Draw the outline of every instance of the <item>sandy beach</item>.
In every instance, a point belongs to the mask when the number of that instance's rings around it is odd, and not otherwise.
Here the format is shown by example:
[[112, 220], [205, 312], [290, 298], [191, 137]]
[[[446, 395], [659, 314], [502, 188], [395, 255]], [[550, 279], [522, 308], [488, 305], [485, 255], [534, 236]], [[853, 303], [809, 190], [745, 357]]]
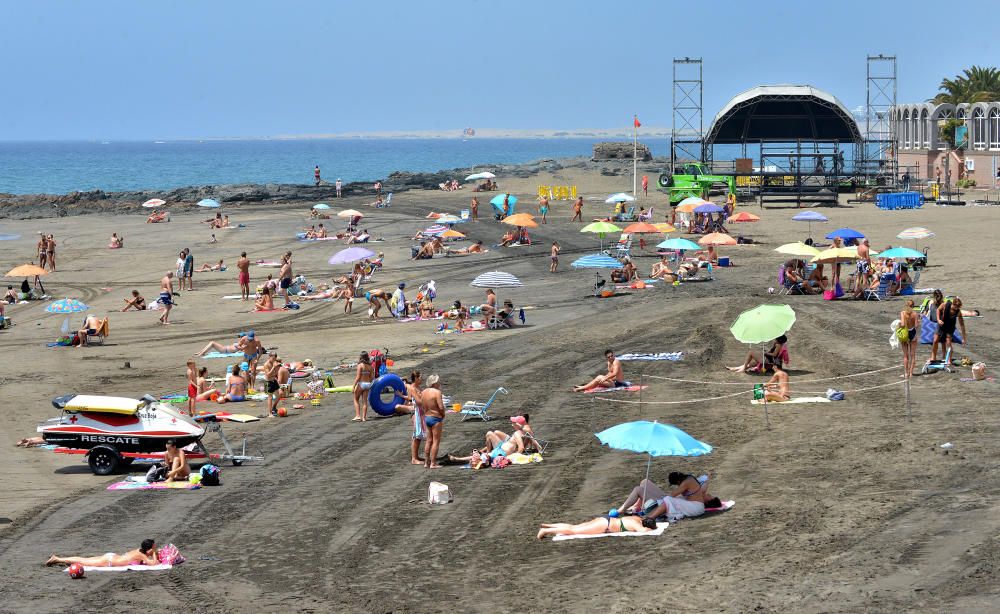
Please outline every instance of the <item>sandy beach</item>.
[[[292, 249], [296, 270], [317, 284], [346, 268], [326, 264], [341, 242], [297, 242], [312, 203], [226, 205], [222, 211], [247, 228], [215, 231], [219, 242], [210, 244], [205, 211], [178, 210], [170, 223], [146, 225], [144, 215], [97, 214], [5, 221], [4, 231], [23, 238], [0, 244], [4, 271], [31, 259], [38, 230], [59, 240], [58, 271], [43, 279], [50, 296], [80, 298], [96, 316], [110, 316], [110, 335], [103, 347], [50, 348], [65, 317], [44, 313], [45, 302], [10, 306], [14, 327], [1, 332], [0, 396], [6, 400], [0, 454], [0, 611], [378, 612], [869, 611], [994, 611], [1000, 607], [1000, 510], [991, 497], [1000, 489], [996, 382], [967, 382], [969, 367], [913, 379], [912, 422], [906, 415], [900, 378], [901, 353], [889, 347], [890, 327], [904, 300], [828, 302], [817, 296], [769, 296], [783, 257], [772, 248], [807, 236], [791, 208], [740, 207], [763, 217], [760, 223], [730, 226], [759, 243], [720, 248], [737, 266], [714, 269], [715, 280], [592, 297], [593, 270], [572, 271], [570, 261], [598, 250], [598, 237], [580, 233], [569, 202], [553, 202], [549, 224], [532, 231], [533, 246], [491, 249], [487, 255], [409, 261], [411, 238], [431, 211], [454, 213], [468, 206], [471, 191], [410, 190], [394, 196], [390, 210], [363, 207], [372, 197], [349, 197], [333, 204], [361, 209], [386, 263], [369, 288], [437, 281], [438, 305], [482, 302], [483, 291], [468, 285], [477, 274], [497, 270], [518, 275], [525, 287], [498, 293], [526, 310], [526, 324], [507, 330], [436, 336], [437, 321], [368, 323], [363, 300], [346, 316], [340, 304], [304, 303], [300, 310], [252, 314], [249, 304], [220, 297], [239, 293], [234, 263], [244, 249], [251, 260], [275, 259]], [[446, 420], [441, 452], [468, 454], [490, 428], [509, 429], [507, 417], [525, 412], [549, 447], [541, 464], [474, 471], [452, 466], [433, 471], [409, 465], [410, 419], [399, 417], [354, 423], [350, 394], [333, 394], [284, 418], [223, 426], [231, 441], [245, 436], [264, 462], [222, 467], [222, 486], [191, 491], [111, 492], [105, 486], [123, 476], [94, 477], [81, 458], [13, 445], [56, 414], [50, 400], [73, 392], [125, 396], [183, 392], [185, 361], [210, 340], [227, 340], [249, 328], [284, 357], [332, 367], [369, 349], [388, 347], [398, 372], [440, 373], [443, 392], [458, 402], [485, 399], [500, 385], [511, 392], [493, 407], [497, 422]], [[842, 200], [840, 206], [820, 209], [831, 221], [811, 227], [816, 238], [843, 225], [863, 231], [875, 250], [904, 243], [894, 237], [905, 227], [924, 226], [936, 232], [919, 285], [959, 296], [983, 317], [966, 320], [970, 343], [955, 355], [997, 366], [996, 266], [1000, 261], [997, 207], [925, 207], [919, 210], [884, 211]], [[651, 479], [665, 484], [668, 471], [710, 474], [712, 493], [737, 503], [730, 511], [674, 523], [661, 536], [553, 542], [534, 538], [542, 522], [583, 522], [616, 507], [645, 474], [646, 456], [600, 446], [593, 433], [634, 418], [668, 422], [715, 447], [707, 457], [653, 459]], [[763, 303], [788, 303], [798, 316], [789, 336], [792, 392], [811, 396], [832, 387], [848, 392], [842, 402], [769, 406], [770, 426], [746, 393], [762, 376], [728, 373], [748, 352], [728, 331], [738, 313]], [[133, 549], [146, 537], [177, 545], [188, 561], [168, 572], [93, 574], [76, 583], [43, 563], [50, 554], [96, 554]], [[631, 188], [631, 178], [571, 167], [558, 173], [497, 180], [532, 214], [537, 185], [574, 185], [586, 198], [584, 220], [608, 214], [607, 194]], [[225, 259], [227, 272], [195, 273], [193, 292], [182, 292], [167, 327], [156, 325], [159, 312], [117, 313], [133, 287], [150, 300], [183, 247], [191, 247], [198, 266]], [[602, 371], [604, 348], [622, 352], [684, 352], [679, 362], [625, 362], [626, 377], [649, 388], [604, 399], [569, 391]], [[506, 229], [489, 218], [488, 195], [482, 195], [481, 220], [459, 227], [471, 239], [494, 245]], [[429, 481], [446, 482], [456, 499], [449, 505], [426, 504]], [[638, 201], [663, 221], [667, 196], [652, 192]], [[549, 274], [549, 244], [556, 239], [563, 247], [559, 274]], [[644, 277], [657, 257], [634, 251]], [[124, 250], [106, 249], [112, 231], [126, 238]], [[198, 360], [220, 377], [227, 360]], [[253, 284], [277, 269], [251, 267]], [[337, 384], [351, 384], [351, 372], [338, 372]], [[260, 415], [264, 402], [239, 408]], [[930, 346], [918, 346], [921, 364]], [[214, 434], [205, 443], [218, 452]]]

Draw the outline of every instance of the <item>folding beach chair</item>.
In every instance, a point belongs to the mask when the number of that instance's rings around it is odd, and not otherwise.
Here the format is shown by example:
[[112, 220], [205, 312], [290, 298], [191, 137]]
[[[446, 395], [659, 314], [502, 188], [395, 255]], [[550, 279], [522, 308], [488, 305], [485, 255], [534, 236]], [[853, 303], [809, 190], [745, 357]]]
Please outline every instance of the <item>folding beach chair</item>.
[[547, 440], [540, 439], [523, 431], [522, 432], [525, 438], [533, 444], [536, 449], [538, 453], [544, 455], [549, 444], [549, 441]]
[[93, 334], [87, 333], [87, 344], [95, 343], [104, 344], [105, 339], [109, 334], [109, 318], [104, 318], [99, 328]]
[[885, 274], [880, 277], [879, 286], [874, 290], [865, 288], [863, 296], [864, 300], [876, 300], [880, 301], [888, 299], [888, 290], [893, 281], [895, 276], [891, 274]]
[[627, 257], [631, 257], [630, 251], [632, 243], [631, 235], [623, 234], [618, 243], [608, 250], [608, 254], [616, 258], [621, 259]]
[[382, 203], [382, 204], [377, 206], [377, 208], [387, 208], [391, 207], [391, 201], [393, 193], [389, 192], [386, 196], [386, 197]]
[[462, 421], [477, 417], [487, 422], [493, 418], [487, 414], [488, 410], [494, 402], [499, 393], [509, 394], [507, 390], [502, 387], [498, 387], [485, 403], [473, 401], [469, 401], [462, 405], [460, 412], [463, 416]]

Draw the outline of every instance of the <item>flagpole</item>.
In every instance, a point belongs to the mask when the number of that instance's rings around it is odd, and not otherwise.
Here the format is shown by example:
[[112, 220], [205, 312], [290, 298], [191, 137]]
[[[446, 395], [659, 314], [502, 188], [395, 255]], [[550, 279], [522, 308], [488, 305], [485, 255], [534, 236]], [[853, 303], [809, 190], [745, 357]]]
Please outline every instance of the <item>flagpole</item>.
[[637, 124], [637, 116], [634, 115], [633, 128], [634, 135], [633, 144], [633, 196], [637, 196]]

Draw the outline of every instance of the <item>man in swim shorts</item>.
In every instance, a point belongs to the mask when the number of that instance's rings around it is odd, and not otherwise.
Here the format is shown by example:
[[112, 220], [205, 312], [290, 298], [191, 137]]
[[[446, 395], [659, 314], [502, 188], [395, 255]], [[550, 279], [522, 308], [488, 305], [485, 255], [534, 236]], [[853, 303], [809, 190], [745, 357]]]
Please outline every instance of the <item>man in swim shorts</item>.
[[241, 300], [245, 301], [249, 300], [250, 292], [250, 281], [249, 270], [250, 262], [245, 251], [243, 251], [240, 256], [236, 264], [238, 271], [238, 282], [240, 286], [241, 294]]
[[620, 360], [616, 358], [613, 350], [608, 349], [605, 353], [608, 369], [607, 374], [598, 376], [585, 385], [574, 387], [573, 392], [581, 392], [591, 390], [599, 387], [604, 388], [615, 388], [624, 387], [628, 384], [624, 379], [622, 367]]
[[186, 364], [187, 392], [188, 399], [187, 403], [189, 416], [194, 416], [195, 412], [195, 406], [198, 394], [197, 379], [197, 370], [195, 360], [188, 360]]
[[278, 394], [280, 387], [278, 383], [278, 371], [281, 365], [276, 354], [272, 352], [268, 357], [264, 366], [264, 370], [266, 385], [265, 391], [268, 396], [268, 411], [271, 417], [277, 417], [277, 410]]
[[420, 406], [424, 414], [424, 420], [426, 428], [425, 454], [424, 467], [434, 469], [442, 467], [437, 462], [437, 455], [443, 431], [443, 423], [445, 416], [445, 410], [440, 385], [439, 376], [435, 374], [428, 377], [427, 386], [421, 393]]
[[392, 309], [390, 305], [390, 297], [392, 296], [383, 289], [374, 288], [365, 292], [364, 296], [370, 305], [370, 317], [375, 320], [379, 319], [379, 313], [381, 308], [380, 299], [384, 304], [391, 314]]
[[255, 337], [255, 332], [251, 330], [247, 332], [243, 339], [243, 345], [242, 350], [245, 362], [248, 364], [247, 381], [248, 386], [252, 387], [255, 380], [257, 364], [261, 355], [264, 351], [264, 347]]
[[550, 273], [556, 273], [557, 271], [559, 260], [559, 255], [561, 248], [557, 241], [553, 241], [550, 252]]
[[288, 289], [291, 285], [293, 276], [292, 271], [291, 256], [288, 252], [282, 259], [282, 263], [279, 276], [279, 287], [285, 300], [285, 306], [294, 305], [294, 304], [289, 298]]
[[174, 271], [168, 271], [165, 276], [161, 279], [161, 290], [159, 296], [158, 302], [164, 306], [164, 312], [158, 321], [164, 325], [169, 324], [169, 314], [174, 303], [172, 302], [173, 290], [173, 286], [172, 282], [174, 275]]

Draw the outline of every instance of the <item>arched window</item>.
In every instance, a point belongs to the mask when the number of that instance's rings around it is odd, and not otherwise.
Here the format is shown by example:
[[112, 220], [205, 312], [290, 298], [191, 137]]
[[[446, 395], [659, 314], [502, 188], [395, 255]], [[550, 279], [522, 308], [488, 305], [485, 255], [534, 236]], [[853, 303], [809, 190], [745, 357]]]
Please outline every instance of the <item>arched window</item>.
[[921, 146], [923, 129], [920, 121], [919, 112], [915, 109], [912, 116], [913, 132], [913, 148], [918, 150]]
[[901, 125], [902, 129], [903, 145], [904, 149], [909, 149], [911, 147], [910, 116], [909, 109], [903, 112]]
[[938, 141], [938, 150], [945, 150], [947, 147], [947, 142], [941, 138], [941, 131], [945, 122], [954, 117], [954, 111], [950, 108], [944, 108], [938, 115], [938, 119], [933, 122], [933, 128], [935, 131], [934, 138]]
[[989, 118], [989, 146], [991, 150], [1000, 150], [1000, 109], [994, 108], [990, 111]]
[[920, 122], [922, 134], [922, 144], [923, 148], [930, 149], [930, 131], [928, 123], [928, 113], [927, 109], [922, 109], [920, 116]]
[[982, 150], [986, 148], [986, 140], [987, 124], [985, 114], [981, 108], [977, 108], [973, 111], [972, 120], [973, 144], [973, 148], [977, 150]]

